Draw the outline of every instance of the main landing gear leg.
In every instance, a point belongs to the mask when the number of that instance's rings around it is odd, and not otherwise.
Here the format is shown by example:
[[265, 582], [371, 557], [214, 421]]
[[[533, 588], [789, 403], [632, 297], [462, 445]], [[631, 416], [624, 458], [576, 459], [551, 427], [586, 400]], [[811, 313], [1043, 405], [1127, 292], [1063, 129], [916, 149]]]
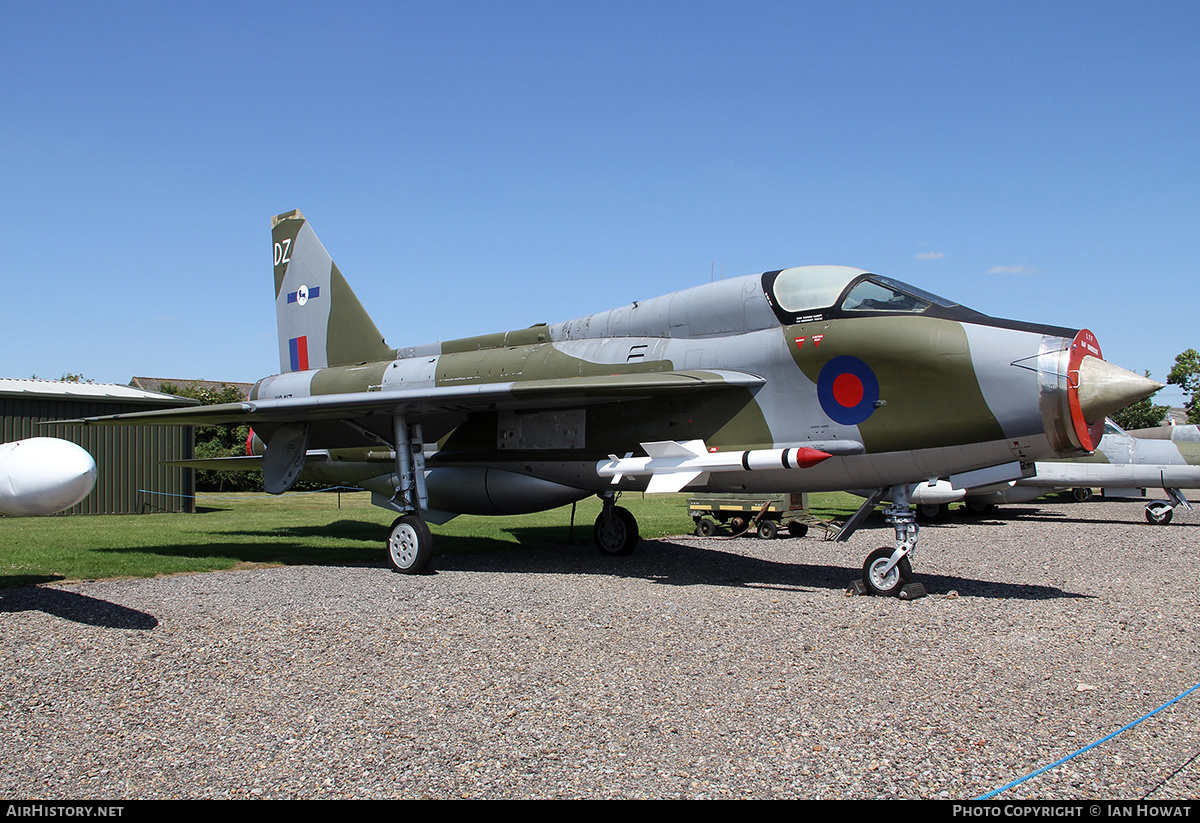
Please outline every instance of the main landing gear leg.
[[634, 551], [640, 540], [636, 519], [628, 510], [615, 505], [616, 494], [612, 493], [600, 494], [603, 504], [602, 511], [595, 522], [594, 531], [594, 541], [599, 551], [603, 554], [613, 556], [626, 556]]
[[922, 584], [912, 582], [912, 572], [909, 556], [916, 548], [919, 529], [916, 522], [916, 517], [909, 504], [909, 489], [907, 485], [896, 485], [891, 488], [891, 505], [884, 510], [884, 520], [895, 528], [895, 547], [882, 547], [870, 553], [863, 564], [862, 581], [868, 593], [884, 596], [897, 596], [903, 599], [913, 599], [924, 596], [927, 592]]
[[422, 574], [428, 569], [433, 553], [432, 536], [428, 526], [420, 516], [419, 511], [429, 508], [424, 472], [423, 437], [420, 424], [409, 426], [403, 415], [396, 415], [393, 422], [397, 485], [392, 501], [393, 507], [404, 513], [392, 523], [386, 544], [388, 563], [394, 571], [407, 574]]

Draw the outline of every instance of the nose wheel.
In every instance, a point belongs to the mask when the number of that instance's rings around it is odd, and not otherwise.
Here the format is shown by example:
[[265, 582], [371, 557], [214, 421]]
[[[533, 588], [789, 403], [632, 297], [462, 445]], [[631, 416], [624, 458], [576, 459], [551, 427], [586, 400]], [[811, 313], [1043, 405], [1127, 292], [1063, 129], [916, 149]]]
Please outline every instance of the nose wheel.
[[1146, 506], [1145, 513], [1145, 517], [1148, 523], [1155, 525], [1166, 525], [1171, 522], [1173, 515], [1173, 507], [1165, 501], [1154, 501]]
[[890, 493], [892, 502], [883, 512], [885, 521], [895, 529], [895, 543], [893, 547], [882, 547], [871, 552], [863, 564], [861, 579], [853, 581], [851, 593], [898, 597], [902, 599], [914, 599], [925, 596], [927, 592], [921, 583], [913, 582], [910, 555], [914, 550], [918, 540], [918, 528], [915, 514], [909, 505], [909, 487], [904, 484], [876, 490], [837, 534], [835, 540], [844, 541], [856, 530], [880, 501]]
[[902, 588], [912, 582], [911, 564], [906, 554], [894, 559], [897, 550], [887, 547], [882, 547], [870, 553], [864, 562], [862, 578], [867, 590], [872, 594], [880, 596], [897, 596]]
[[1155, 525], [1166, 525], [1171, 522], [1174, 509], [1179, 505], [1190, 511], [1192, 507], [1179, 489], [1169, 488], [1165, 490], [1170, 500], [1156, 500], [1148, 503], [1145, 509], [1145, 517], [1148, 523]]
[[[863, 564], [862, 582], [868, 592], [880, 596], [901, 596], [903, 590], [913, 587], [910, 556], [917, 543], [919, 530], [915, 514], [908, 505], [907, 486], [892, 488], [892, 505], [884, 510], [884, 520], [895, 528], [895, 547], [882, 547], [870, 553]], [[921, 591], [915, 596], [924, 596], [924, 586], [915, 584]]]

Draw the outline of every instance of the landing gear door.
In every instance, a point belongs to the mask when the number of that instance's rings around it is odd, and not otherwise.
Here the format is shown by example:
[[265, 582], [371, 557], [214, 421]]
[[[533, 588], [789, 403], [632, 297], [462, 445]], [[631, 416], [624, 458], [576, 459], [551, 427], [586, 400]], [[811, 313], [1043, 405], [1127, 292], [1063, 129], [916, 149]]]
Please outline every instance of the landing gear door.
[[309, 438], [311, 423], [283, 424], [269, 435], [262, 463], [265, 490], [272, 494], [281, 494], [292, 488], [304, 466]]

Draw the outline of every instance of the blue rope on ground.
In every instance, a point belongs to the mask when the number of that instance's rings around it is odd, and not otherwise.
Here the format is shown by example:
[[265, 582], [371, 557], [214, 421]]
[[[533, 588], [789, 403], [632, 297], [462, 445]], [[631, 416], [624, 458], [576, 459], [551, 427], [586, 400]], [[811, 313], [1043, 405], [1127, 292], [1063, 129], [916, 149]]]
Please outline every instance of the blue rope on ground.
[[1048, 771], [1109, 740], [1160, 712], [1200, 688], [1200, 682], [1151, 712], [1104, 737], [1053, 763], [1039, 769], [1002, 787], [974, 799], [978, 800], [991, 799], [1000, 793]]

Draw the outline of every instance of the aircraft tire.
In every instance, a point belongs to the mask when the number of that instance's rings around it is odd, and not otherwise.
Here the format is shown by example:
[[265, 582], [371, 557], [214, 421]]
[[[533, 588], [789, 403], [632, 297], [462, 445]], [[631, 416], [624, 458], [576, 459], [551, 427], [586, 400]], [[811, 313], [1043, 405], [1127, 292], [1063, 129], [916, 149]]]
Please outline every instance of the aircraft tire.
[[708, 518], [702, 518], [697, 521], [696, 526], [696, 536], [707, 537], [713, 536], [716, 532], [718, 527], [716, 522]]
[[778, 525], [773, 520], [764, 520], [759, 523], [757, 534], [760, 539], [769, 540], [773, 539], [777, 536], [779, 529]]
[[942, 519], [948, 509], [948, 504], [919, 504], [916, 508], [916, 514], [927, 522], [933, 522]]
[[387, 555], [388, 563], [395, 572], [406, 574], [422, 574], [428, 569], [433, 553], [431, 533], [427, 525], [419, 516], [409, 514], [399, 517], [393, 523], [388, 535], [387, 546]]
[[603, 510], [595, 522], [594, 531], [594, 541], [601, 554], [612, 556], [627, 556], [634, 551], [640, 540], [636, 519], [628, 510], [614, 505], [611, 509], [611, 516], [606, 516], [607, 512]]
[[862, 577], [866, 589], [872, 594], [879, 596], [897, 596], [903, 586], [911, 582], [912, 578], [911, 564], [907, 555], [901, 559], [892, 570], [885, 575], [881, 571], [895, 550], [891, 547], [882, 547], [870, 553], [864, 563]]
[[1148, 523], [1155, 525], [1166, 525], [1171, 522], [1173, 515], [1173, 510], [1169, 505], [1161, 501], [1156, 501], [1147, 505], [1145, 511], [1145, 516]]
[[969, 500], [963, 505], [968, 513], [974, 516], [980, 516], [992, 513], [998, 507], [994, 504], [982, 503], [977, 501]]
[[1092, 488], [1080, 487], [1072, 489], [1073, 499], [1077, 502], [1086, 502], [1092, 499], [1093, 493]]

